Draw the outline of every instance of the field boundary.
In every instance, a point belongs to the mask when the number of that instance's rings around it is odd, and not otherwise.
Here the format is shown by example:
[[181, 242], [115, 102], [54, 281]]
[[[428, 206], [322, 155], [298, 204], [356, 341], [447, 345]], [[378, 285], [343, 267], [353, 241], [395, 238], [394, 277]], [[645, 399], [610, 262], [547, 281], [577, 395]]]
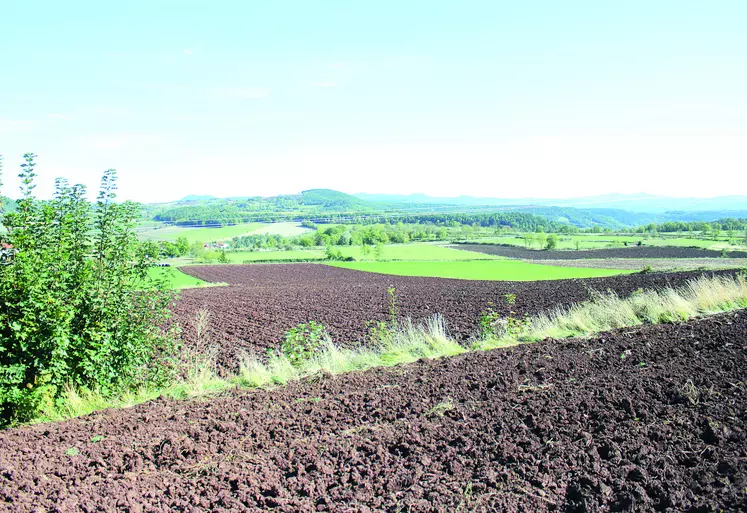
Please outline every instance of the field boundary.
[[479, 350], [488, 350], [551, 339], [566, 339], [595, 336], [606, 331], [659, 323], [674, 323], [747, 308], [747, 283], [744, 273], [733, 277], [719, 276], [695, 278], [682, 287], [643, 291], [623, 300], [613, 293], [599, 294], [591, 300], [521, 319], [484, 316], [483, 332], [466, 347], [448, 336], [443, 318], [438, 314], [416, 326], [408, 319], [380, 327], [378, 343], [369, 347], [343, 348], [334, 345], [327, 336], [318, 352], [300, 361], [292, 361], [286, 354], [274, 353], [264, 360], [251, 353], [240, 356], [239, 373], [229, 376], [219, 376], [213, 356], [208, 352], [193, 358], [183, 380], [167, 388], [155, 390], [144, 390], [114, 399], [106, 398], [95, 392], [81, 391], [68, 387], [64, 401], [43, 414], [36, 422], [58, 421], [113, 407], [127, 407], [161, 397], [184, 399], [209, 395], [236, 387], [253, 388], [273, 387], [319, 375], [331, 375], [414, 362], [422, 358], [439, 358]]

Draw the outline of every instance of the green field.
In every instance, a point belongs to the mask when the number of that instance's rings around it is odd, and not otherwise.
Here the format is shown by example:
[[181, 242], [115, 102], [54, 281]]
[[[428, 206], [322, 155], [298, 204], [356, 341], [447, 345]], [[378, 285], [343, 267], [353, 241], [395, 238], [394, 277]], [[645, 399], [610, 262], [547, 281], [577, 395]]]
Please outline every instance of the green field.
[[288, 237], [292, 237], [315, 231], [312, 229], [303, 227], [300, 223], [294, 222], [279, 222], [275, 223], [260, 223], [258, 228], [248, 234], [253, 235], [267, 234], [278, 235]]
[[213, 286], [216, 284], [209, 283], [186, 274], [175, 268], [169, 268], [156, 267], [148, 269], [149, 275], [153, 278], [166, 278], [169, 288], [174, 289], [192, 288], [196, 287]]
[[337, 262], [328, 264], [338, 267], [375, 273], [405, 276], [422, 276], [476, 280], [527, 281], [598, 277], [611, 276], [633, 272], [623, 270], [562, 267], [532, 264], [514, 260], [493, 260], [489, 261], [416, 262]]
[[432, 244], [425, 244], [414, 243], [410, 244], [394, 244], [381, 246], [381, 255], [377, 257], [375, 248], [371, 248], [368, 254], [364, 255], [360, 246], [345, 246], [337, 247], [345, 257], [351, 256], [357, 261], [381, 261], [398, 260], [421, 261], [448, 261], [471, 260], [495, 260], [496, 256], [454, 249]]

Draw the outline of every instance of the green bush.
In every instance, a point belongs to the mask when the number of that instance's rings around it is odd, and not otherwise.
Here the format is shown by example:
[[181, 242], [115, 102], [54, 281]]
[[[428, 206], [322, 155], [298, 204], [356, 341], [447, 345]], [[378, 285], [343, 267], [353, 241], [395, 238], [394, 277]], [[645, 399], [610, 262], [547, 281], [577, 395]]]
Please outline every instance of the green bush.
[[322, 342], [328, 337], [326, 329], [324, 325], [313, 320], [306, 323], [300, 324], [291, 329], [286, 333], [284, 341], [281, 346], [281, 353], [295, 366], [310, 358], [317, 353]]
[[35, 154], [26, 154], [20, 173], [21, 195], [16, 212], [5, 214], [2, 221], [8, 232], [4, 238], [14, 247], [13, 258], [0, 269], [0, 424], [29, 420], [42, 410], [59, 400], [67, 386], [113, 395], [127, 390], [164, 383], [171, 378], [177, 344], [174, 336], [161, 328], [168, 317], [171, 298], [164, 281], [151, 279], [147, 272], [153, 257], [145, 245], [139, 243], [133, 230], [138, 216], [138, 207], [131, 202], [115, 203], [116, 171], [105, 171], [96, 203], [92, 206], [86, 199], [86, 188], [81, 185], [70, 186], [65, 179], [56, 179], [54, 198], [48, 201], [39, 201], [33, 195], [35, 176]]
[[545, 250], [553, 250], [557, 248], [558, 241], [558, 237], [554, 234], [549, 234], [547, 237], [544, 247]]

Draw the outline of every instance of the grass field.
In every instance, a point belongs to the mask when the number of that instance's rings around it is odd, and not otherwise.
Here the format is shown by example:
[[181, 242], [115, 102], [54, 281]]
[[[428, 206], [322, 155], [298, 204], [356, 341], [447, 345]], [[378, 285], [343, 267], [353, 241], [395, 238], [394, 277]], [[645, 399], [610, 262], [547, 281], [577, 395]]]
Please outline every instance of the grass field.
[[345, 257], [351, 256], [357, 261], [381, 261], [398, 260], [421, 261], [448, 261], [471, 260], [493, 260], [499, 257], [454, 249], [432, 244], [423, 244], [414, 243], [408, 244], [385, 245], [381, 247], [381, 254], [378, 258], [373, 247], [367, 255], [362, 254], [360, 246], [337, 247]]
[[295, 222], [279, 222], [277, 223], [261, 223], [257, 229], [250, 233], [251, 235], [266, 234], [280, 235], [290, 237], [301, 235], [309, 232], [313, 232], [315, 230], [308, 228], [306, 228]]
[[603, 277], [633, 272], [614, 269], [599, 269], [564, 267], [560, 267], [532, 264], [514, 260], [498, 260], [484, 261], [418, 262], [336, 262], [329, 265], [362, 271], [404, 276], [421, 276], [478, 280], [521, 281], [550, 280], [576, 278]]
[[174, 268], [169, 268], [155, 267], [149, 269], [150, 276], [154, 278], [165, 278], [168, 284], [171, 289], [178, 289], [200, 287], [211, 286], [215, 286], [215, 284], [209, 283], [186, 274]]

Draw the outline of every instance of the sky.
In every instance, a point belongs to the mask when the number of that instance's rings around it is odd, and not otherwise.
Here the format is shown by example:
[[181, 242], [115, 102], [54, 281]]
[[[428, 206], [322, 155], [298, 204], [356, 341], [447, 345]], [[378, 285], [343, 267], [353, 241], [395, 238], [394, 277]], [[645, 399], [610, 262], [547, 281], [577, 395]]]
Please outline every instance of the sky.
[[38, 154], [39, 196], [50, 195], [54, 177], [62, 176], [95, 190], [104, 169], [118, 169], [120, 198], [146, 202], [171, 201], [194, 193], [220, 197], [286, 194], [317, 187], [355, 192], [494, 197], [570, 197], [617, 192], [700, 197], [747, 193], [747, 8], [745, 0], [628, 0], [624, 1], [536, 0], [425, 0], [120, 1], [109, 2], [6, 0], [0, 18], [0, 154], [5, 156], [2, 194], [17, 196], [17, 169], [25, 152]]

